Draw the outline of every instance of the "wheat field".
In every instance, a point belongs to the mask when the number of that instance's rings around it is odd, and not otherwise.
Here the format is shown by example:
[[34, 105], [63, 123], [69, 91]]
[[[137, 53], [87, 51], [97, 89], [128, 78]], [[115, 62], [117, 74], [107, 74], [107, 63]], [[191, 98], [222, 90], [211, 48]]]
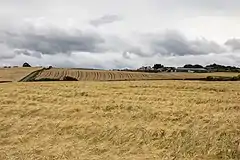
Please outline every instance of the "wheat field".
[[36, 80], [45, 79], [45, 78], [62, 80], [65, 76], [69, 76], [75, 78], [80, 81], [111, 81], [132, 80], [158, 80], [175, 79], [196, 78], [205, 78], [208, 76], [236, 76], [240, 73], [221, 72], [211, 73], [188, 73], [178, 72], [180, 73], [173, 72], [169, 73], [169, 72], [154, 73], [138, 72], [116, 71], [96, 70], [89, 70], [73, 69], [69, 69], [53, 68], [55, 69], [46, 70], [42, 71], [39, 75], [36, 76]]
[[[208, 76], [236, 76], [240, 74], [238, 73], [223, 72], [209, 73], [181, 73], [183, 72], [175, 73], [176, 72], [168, 73], [163, 73], [165, 72], [157, 73], [136, 72], [118, 71], [96, 70], [73, 69], [59, 68], [55, 68], [51, 69], [47, 69], [39, 71], [36, 75], [37, 76], [32, 77], [33, 79], [38, 81], [42, 79], [52, 79], [63, 80], [65, 76], [69, 76], [78, 80], [79, 81], [123, 81], [128, 80], [126, 81], [133, 80], [169, 80], [184, 79], [188, 78], [192, 79], [205, 78]], [[36, 71], [40, 70], [42, 68], [36, 67], [31, 67], [27, 68], [21, 67], [17, 67], [19, 68], [0, 68], [0, 82], [15, 82], [19, 81], [24, 78], [26, 78], [25, 81], [27, 81], [33, 72]]]
[[28, 67], [30, 68], [26, 67], [27, 68], [21, 67], [17, 67], [19, 68], [0, 68], [0, 82], [3, 81], [17, 81], [26, 76], [32, 72], [41, 68], [36, 67]]
[[217, 82], [175, 81], [95, 82], [86, 82], [70, 82], [16, 83], [0, 84], [0, 159], [40, 160], [65, 159], [117, 160], [124, 159], [130, 160], [177, 159], [191, 160], [196, 159], [229, 159], [236, 160], [240, 158], [238, 148], [240, 141], [240, 82]]

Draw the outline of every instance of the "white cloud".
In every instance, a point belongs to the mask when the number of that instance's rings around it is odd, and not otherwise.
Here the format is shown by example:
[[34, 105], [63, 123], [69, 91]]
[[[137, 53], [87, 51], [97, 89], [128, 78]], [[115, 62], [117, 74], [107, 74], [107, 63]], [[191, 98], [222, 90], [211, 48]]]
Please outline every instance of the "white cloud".
[[[90, 0], [86, 1], [80, 0], [43, 0], [39, 1], [35, 0], [9, 0], [0, 2], [0, 64], [7, 63], [22, 63], [24, 59], [36, 64], [48, 64], [53, 63], [59, 66], [79, 66], [83, 67], [100, 66], [107, 68], [112, 67], [138, 67], [146, 64], [159, 63], [175, 65], [191, 61], [201, 63], [210, 63], [216, 61], [226, 63], [238, 64], [236, 57], [238, 52], [233, 53], [223, 44], [229, 39], [240, 37], [240, 33], [238, 20], [240, 3], [238, 0], [213, 0], [209, 1], [205, 0], [133, 0], [124, 2], [119, 0]], [[165, 30], [170, 30], [179, 31], [183, 35], [165, 33]], [[218, 53], [213, 56], [208, 53]], [[205, 39], [198, 38], [203, 36]]]

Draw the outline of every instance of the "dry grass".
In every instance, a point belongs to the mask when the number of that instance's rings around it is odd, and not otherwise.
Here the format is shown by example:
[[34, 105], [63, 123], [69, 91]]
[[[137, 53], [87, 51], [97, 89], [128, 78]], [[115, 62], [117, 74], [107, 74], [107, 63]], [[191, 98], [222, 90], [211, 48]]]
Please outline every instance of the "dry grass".
[[50, 70], [46, 70], [40, 73], [36, 78], [37, 80], [46, 78], [55, 79], [62, 79], [66, 76], [70, 76], [75, 78], [79, 80], [80, 81], [99, 81], [104, 80], [102, 81], [111, 80], [145, 80], [170, 79], [175, 79], [194, 78], [205, 78], [210, 75], [211, 76], [235, 76], [239, 74], [240, 73], [229, 73], [225, 72], [221, 73], [222, 72], [212, 73], [156, 73], [136, 72], [115, 71], [111, 71], [91, 70], [87, 70], [67, 69], [61, 69], [55, 68]]
[[171, 81], [142, 81], [140, 82], [73, 82], [65, 83], [61, 82], [41, 83], [18, 83], [0, 84], [0, 159], [89, 159], [103, 160], [110, 159], [148, 160], [158, 159], [239, 159], [240, 154], [237, 150], [240, 140], [240, 82], [203, 82]]
[[39, 68], [34, 67], [28, 68], [18, 67], [20, 68], [0, 68], [0, 81], [17, 81], [26, 76], [32, 72], [38, 69], [41, 69]]

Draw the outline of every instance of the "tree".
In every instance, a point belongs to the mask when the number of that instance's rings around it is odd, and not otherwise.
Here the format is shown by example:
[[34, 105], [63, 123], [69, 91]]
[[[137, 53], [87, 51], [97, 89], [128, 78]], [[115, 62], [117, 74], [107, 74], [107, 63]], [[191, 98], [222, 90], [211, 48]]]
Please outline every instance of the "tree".
[[240, 68], [233, 66], [228, 66], [220, 65], [215, 63], [213, 64], [207, 65], [206, 68], [211, 68], [218, 72], [227, 72], [225, 71], [230, 72], [240, 72]]
[[26, 62], [23, 64], [23, 67], [31, 67], [31, 65]]
[[183, 68], [204, 68], [204, 67], [198, 64], [193, 65], [191, 64], [186, 64], [186, 66], [185, 64]]
[[202, 65], [196, 64], [192, 67], [195, 68], [204, 68]]
[[186, 66], [185, 64], [183, 68], [193, 68], [193, 65], [189, 64], [186, 64]]
[[157, 70], [158, 69], [163, 68], [165, 67], [161, 64], [154, 64], [153, 69]]

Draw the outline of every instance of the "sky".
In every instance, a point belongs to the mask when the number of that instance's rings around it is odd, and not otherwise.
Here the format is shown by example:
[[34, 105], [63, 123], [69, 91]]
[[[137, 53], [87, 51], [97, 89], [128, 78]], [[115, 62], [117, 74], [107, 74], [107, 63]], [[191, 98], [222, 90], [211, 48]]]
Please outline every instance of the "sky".
[[240, 67], [240, 10], [240, 0], [130, 0], [50, 0], [0, 0], [0, 66], [13, 65], [21, 65], [25, 62], [29, 63], [33, 66], [46, 66], [51, 65], [57, 67], [73, 67], [96, 68], [110, 69], [117, 68], [133, 68], [160, 63], [166, 66], [182, 66], [189, 63], [205, 65], [215, 63]]

